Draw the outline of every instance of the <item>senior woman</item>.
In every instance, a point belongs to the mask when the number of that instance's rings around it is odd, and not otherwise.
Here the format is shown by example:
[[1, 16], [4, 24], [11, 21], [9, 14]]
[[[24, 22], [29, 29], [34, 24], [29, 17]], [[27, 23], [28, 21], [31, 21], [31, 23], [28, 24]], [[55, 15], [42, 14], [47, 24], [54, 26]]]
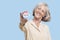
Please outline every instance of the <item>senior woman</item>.
[[[19, 26], [21, 30], [25, 33], [25, 40], [51, 40], [49, 29], [47, 25], [40, 22], [42, 21], [46, 22], [50, 21], [50, 13], [48, 7], [49, 6], [45, 3], [38, 3], [40, 4], [36, 4], [38, 5], [34, 8], [33, 13], [34, 18], [31, 20], [27, 21], [27, 19], [24, 19], [22, 15], [24, 14], [21, 15], [20, 13], [20, 26]], [[23, 13], [23, 12], [22, 11], [22, 13]]]

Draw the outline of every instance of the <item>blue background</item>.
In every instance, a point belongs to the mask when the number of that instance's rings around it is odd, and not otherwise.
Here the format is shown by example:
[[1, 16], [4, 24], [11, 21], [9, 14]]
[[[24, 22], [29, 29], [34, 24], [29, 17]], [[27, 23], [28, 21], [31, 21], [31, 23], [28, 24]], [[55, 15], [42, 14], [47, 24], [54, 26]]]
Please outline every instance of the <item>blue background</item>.
[[28, 19], [31, 19], [32, 17], [32, 12], [34, 8], [36, 5], [37, 4], [41, 2], [46, 2], [48, 4], [51, 14], [51, 21], [46, 23], [49, 27], [52, 39], [53, 40], [60, 40], [60, 1], [58, 0], [0, 0], [0, 40], [24, 40], [24, 34], [19, 28], [19, 21], [20, 23], [19, 19], [20, 20], [19, 16], [20, 12], [27, 10], [28, 10], [29, 14], [30, 12], [29, 16], [30, 15]]

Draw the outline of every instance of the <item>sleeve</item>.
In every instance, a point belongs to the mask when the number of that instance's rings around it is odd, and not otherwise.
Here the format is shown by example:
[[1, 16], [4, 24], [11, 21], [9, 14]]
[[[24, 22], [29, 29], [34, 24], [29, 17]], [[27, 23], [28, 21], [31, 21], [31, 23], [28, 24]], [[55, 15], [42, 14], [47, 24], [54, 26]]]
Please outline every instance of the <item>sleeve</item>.
[[20, 22], [19, 27], [22, 31], [25, 31], [24, 25], [26, 25], [21, 23]]
[[51, 36], [50, 31], [47, 25], [46, 27], [48, 35], [48, 40], [51, 40]]
[[28, 28], [29, 23], [27, 22], [24, 24], [20, 23], [19, 26], [20, 29], [25, 32], [29, 29]]

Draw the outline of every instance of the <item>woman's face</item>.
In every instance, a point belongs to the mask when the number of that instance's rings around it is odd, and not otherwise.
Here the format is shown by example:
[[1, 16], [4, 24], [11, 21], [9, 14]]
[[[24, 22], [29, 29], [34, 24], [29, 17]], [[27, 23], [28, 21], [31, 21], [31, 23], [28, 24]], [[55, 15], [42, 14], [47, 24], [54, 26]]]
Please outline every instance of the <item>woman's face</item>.
[[46, 10], [45, 6], [40, 6], [36, 8], [35, 11], [35, 16], [34, 17], [38, 19], [43, 19], [41, 18], [45, 16]]

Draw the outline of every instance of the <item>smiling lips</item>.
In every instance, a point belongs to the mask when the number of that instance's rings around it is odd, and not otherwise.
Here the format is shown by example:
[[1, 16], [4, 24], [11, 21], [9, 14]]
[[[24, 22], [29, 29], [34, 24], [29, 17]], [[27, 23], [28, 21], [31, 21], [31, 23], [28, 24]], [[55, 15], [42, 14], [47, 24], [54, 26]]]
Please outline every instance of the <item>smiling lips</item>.
[[38, 16], [40, 16], [40, 13], [37, 13]]
[[41, 16], [41, 13], [38, 13], [35, 15], [40, 16]]

